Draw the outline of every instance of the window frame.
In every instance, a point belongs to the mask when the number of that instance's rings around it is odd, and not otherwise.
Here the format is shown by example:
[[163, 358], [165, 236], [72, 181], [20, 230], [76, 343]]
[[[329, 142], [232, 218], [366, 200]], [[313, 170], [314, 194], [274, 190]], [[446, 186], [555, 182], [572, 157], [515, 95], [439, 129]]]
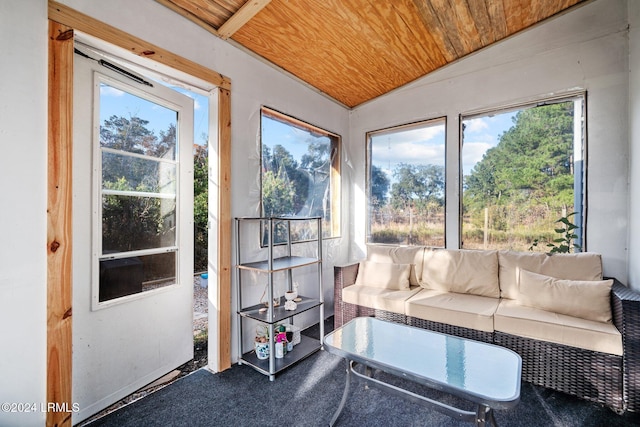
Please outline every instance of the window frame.
[[[464, 200], [464, 171], [463, 166], [464, 132], [463, 125], [466, 120], [532, 108], [563, 103], [580, 99], [582, 103], [582, 115], [580, 125], [580, 133], [582, 137], [580, 188], [581, 186], [581, 209], [579, 219], [575, 215], [572, 221], [579, 226], [579, 234], [578, 243], [581, 247], [581, 252], [587, 252], [587, 229], [588, 205], [588, 93], [585, 89], [581, 91], [568, 92], [558, 96], [544, 97], [529, 101], [519, 103], [507, 104], [501, 106], [463, 112], [458, 115], [459, 131], [459, 162], [458, 166], [459, 176], [458, 200], [459, 204], [458, 225], [458, 248], [463, 248]], [[574, 117], [574, 135], [577, 128]], [[574, 166], [576, 162], [574, 150]]]
[[[93, 161], [92, 174], [93, 187], [92, 208], [92, 241], [93, 239], [91, 310], [96, 311], [138, 299], [145, 298], [160, 292], [164, 292], [176, 287], [186, 285], [180, 281], [182, 268], [181, 253], [180, 247], [184, 236], [189, 234], [182, 228], [184, 205], [189, 197], [184, 188], [186, 184], [184, 175], [190, 169], [184, 160], [190, 153], [184, 154], [181, 139], [183, 131], [179, 118], [183, 107], [102, 72], [94, 71], [93, 81], [94, 89], [93, 133], [92, 150]], [[174, 159], [170, 160], [116, 150], [101, 146], [100, 129], [102, 125], [100, 118], [101, 98], [100, 89], [101, 83], [110, 86], [147, 101], [167, 108], [176, 112], [176, 142]], [[126, 194], [136, 197], [140, 196], [175, 200], [175, 233], [173, 245], [119, 252], [107, 255], [103, 254], [103, 196], [108, 195], [122, 195]], [[173, 283], [153, 289], [100, 301], [100, 262], [105, 261], [166, 254], [174, 253], [174, 272]], [[104, 152], [122, 154], [132, 158], [151, 160], [163, 163], [175, 165], [175, 192], [173, 197], [162, 193], [142, 193], [134, 191], [118, 191], [109, 190], [105, 193], [103, 187], [103, 172], [102, 157]]]
[[[260, 196], [259, 207], [260, 214], [264, 217], [263, 185], [263, 173], [262, 169], [263, 161], [263, 120], [265, 116], [273, 120], [276, 120], [295, 128], [312, 133], [316, 133], [328, 137], [331, 142], [330, 153], [330, 175], [329, 180], [330, 202], [330, 227], [325, 227], [326, 223], [323, 220], [323, 234], [322, 239], [332, 239], [342, 237], [341, 196], [341, 164], [342, 138], [339, 134], [332, 132], [290, 115], [286, 114], [267, 106], [262, 105], [260, 109], [260, 138], [259, 155], [260, 167], [259, 192]], [[303, 242], [301, 240], [296, 240], [291, 243]]]
[[[447, 247], [447, 223], [446, 219], [447, 209], [447, 172], [448, 130], [447, 126], [448, 122], [448, 118], [445, 114], [444, 116], [435, 117], [387, 127], [371, 131], [365, 132], [365, 175], [366, 207], [366, 224], [365, 243], [382, 245], [387, 243], [372, 242], [371, 239], [372, 234], [371, 229], [371, 185], [372, 147], [371, 140], [372, 136], [388, 134], [406, 129], [418, 128], [422, 125], [433, 124], [440, 122], [444, 130], [443, 175], [444, 182], [443, 193], [443, 208], [444, 212], [443, 233], [443, 246], [433, 246], [443, 248]], [[423, 244], [413, 244], [410, 246], [419, 246]], [[390, 242], [389, 245], [397, 245]]]

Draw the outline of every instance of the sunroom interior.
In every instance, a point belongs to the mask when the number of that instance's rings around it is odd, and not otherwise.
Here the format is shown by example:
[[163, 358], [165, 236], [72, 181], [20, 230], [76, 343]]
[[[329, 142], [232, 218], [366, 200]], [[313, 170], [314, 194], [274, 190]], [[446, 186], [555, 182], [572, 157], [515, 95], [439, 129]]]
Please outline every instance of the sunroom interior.
[[[238, 243], [234, 240], [233, 217], [261, 216], [261, 118], [267, 110], [339, 136], [339, 197], [332, 199], [333, 231], [323, 244], [322, 280], [325, 318], [333, 314], [333, 265], [364, 257], [370, 237], [368, 140], [375, 132], [435, 120], [443, 127], [442, 155], [444, 184], [441, 247], [462, 249], [462, 124], [466, 118], [561, 100], [582, 99], [584, 112], [585, 176], [582, 213], [583, 249], [601, 254], [604, 274], [640, 291], [637, 205], [640, 159], [635, 141], [640, 139], [640, 78], [640, 5], [631, 0], [606, 0], [449, 2], [409, 1], [382, 6], [369, 1], [301, 3], [283, 0], [215, 1], [208, 2], [164, 0], [94, 2], [64, 0], [57, 2], [7, 2], [0, 7], [6, 67], [0, 67], [5, 83], [0, 121], [5, 150], [0, 166], [9, 184], [3, 212], [6, 237], [1, 254], [0, 317], [4, 353], [0, 365], [4, 385], [0, 393], [3, 402], [80, 402], [80, 410], [70, 418], [67, 412], [0, 413], [0, 422], [34, 425], [79, 422], [164, 373], [168, 366], [189, 355], [163, 356], [159, 348], [164, 338], [152, 322], [139, 328], [158, 363], [133, 381], [118, 383], [113, 372], [122, 369], [107, 358], [91, 359], [92, 351], [82, 351], [100, 341], [121, 353], [140, 338], [127, 324], [127, 319], [145, 319], [145, 313], [130, 314], [125, 310], [157, 310], [137, 300], [104, 304], [92, 295], [92, 263], [97, 263], [90, 236], [94, 205], [80, 199], [92, 193], [92, 166], [91, 137], [83, 147], [76, 126], [84, 126], [90, 135], [92, 103], [79, 104], [92, 96], [82, 88], [73, 47], [88, 47], [133, 70], [169, 78], [205, 93], [210, 106], [209, 149], [209, 369], [216, 372], [229, 368], [239, 358], [235, 260]], [[113, 382], [99, 380], [85, 381], [99, 369]], [[95, 71], [87, 71], [87, 87], [92, 87]], [[89, 326], [72, 324], [84, 315]], [[251, 291], [259, 298], [262, 288], [254, 287]], [[173, 291], [158, 291], [159, 299]]]

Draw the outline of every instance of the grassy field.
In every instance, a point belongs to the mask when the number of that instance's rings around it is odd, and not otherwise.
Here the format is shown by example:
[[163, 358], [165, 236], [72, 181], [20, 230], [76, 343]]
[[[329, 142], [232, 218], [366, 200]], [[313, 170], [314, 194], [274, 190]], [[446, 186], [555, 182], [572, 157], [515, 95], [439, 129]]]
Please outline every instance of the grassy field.
[[[485, 245], [484, 213], [480, 212], [475, 215], [465, 215], [462, 227], [462, 249], [509, 249], [519, 251], [529, 251], [532, 244], [537, 239], [543, 242], [551, 241], [558, 236], [554, 231], [557, 226], [556, 221], [562, 214], [547, 212], [543, 215], [538, 211], [529, 209], [529, 215], [524, 215], [512, 210], [512, 215], [495, 217], [487, 221], [489, 225], [486, 230], [487, 240]], [[412, 227], [406, 219], [390, 220], [385, 223], [374, 223], [371, 227], [371, 241], [377, 243], [433, 246], [434, 247], [444, 247], [445, 243], [444, 232], [444, 215], [437, 215], [426, 219], [415, 216]], [[548, 249], [543, 243], [532, 250], [545, 253]]]

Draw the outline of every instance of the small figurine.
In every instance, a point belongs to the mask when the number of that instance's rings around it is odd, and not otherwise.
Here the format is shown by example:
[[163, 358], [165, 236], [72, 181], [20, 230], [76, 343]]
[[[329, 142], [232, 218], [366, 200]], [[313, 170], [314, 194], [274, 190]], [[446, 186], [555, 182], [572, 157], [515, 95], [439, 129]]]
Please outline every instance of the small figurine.
[[293, 300], [298, 297], [297, 296], [297, 290], [295, 291], [289, 291], [285, 292], [285, 297], [286, 301], [284, 306], [285, 310], [289, 311], [293, 311], [297, 309], [297, 303]]

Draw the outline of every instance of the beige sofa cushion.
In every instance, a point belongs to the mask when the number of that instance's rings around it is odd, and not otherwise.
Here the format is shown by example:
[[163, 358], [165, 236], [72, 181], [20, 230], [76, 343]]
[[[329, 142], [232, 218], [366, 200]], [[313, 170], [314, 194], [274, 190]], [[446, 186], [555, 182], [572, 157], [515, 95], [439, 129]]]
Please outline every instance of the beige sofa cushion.
[[602, 264], [600, 255], [593, 253], [561, 254], [548, 255], [544, 253], [524, 252], [502, 250], [498, 252], [499, 268], [499, 284], [502, 298], [518, 299], [517, 267], [528, 271], [561, 279], [574, 280], [602, 280]]
[[427, 289], [498, 298], [500, 294], [498, 275], [498, 264], [497, 251], [435, 249], [424, 253], [424, 265], [421, 286]]
[[456, 326], [488, 332], [493, 332], [493, 316], [498, 306], [499, 299], [468, 294], [463, 294], [425, 289], [420, 291], [405, 302], [405, 312], [408, 316], [426, 320], [449, 324]]
[[402, 264], [380, 263], [369, 261], [361, 261], [359, 264], [355, 285], [365, 285], [380, 288], [394, 290], [408, 290], [410, 286], [409, 279], [411, 268], [411, 264]]
[[385, 245], [367, 244], [367, 255], [366, 260], [381, 263], [412, 264], [412, 269], [409, 280], [412, 286], [418, 286], [422, 276], [423, 254], [425, 250], [425, 246], [405, 246]]
[[342, 292], [342, 298], [344, 302], [376, 309], [379, 309], [396, 313], [404, 314], [405, 305], [405, 301], [419, 291], [421, 287], [413, 287], [408, 290], [392, 290], [361, 285], [353, 285], [344, 288]]
[[618, 355], [623, 355], [622, 336], [615, 326], [611, 323], [598, 322], [546, 311], [531, 307], [519, 305], [515, 300], [502, 299], [494, 316], [494, 326], [497, 331], [539, 340], [611, 354]]
[[610, 294], [613, 280], [593, 281], [578, 281], [559, 279], [519, 269], [519, 296], [517, 300], [519, 304], [557, 313], [600, 322], [612, 322]]

